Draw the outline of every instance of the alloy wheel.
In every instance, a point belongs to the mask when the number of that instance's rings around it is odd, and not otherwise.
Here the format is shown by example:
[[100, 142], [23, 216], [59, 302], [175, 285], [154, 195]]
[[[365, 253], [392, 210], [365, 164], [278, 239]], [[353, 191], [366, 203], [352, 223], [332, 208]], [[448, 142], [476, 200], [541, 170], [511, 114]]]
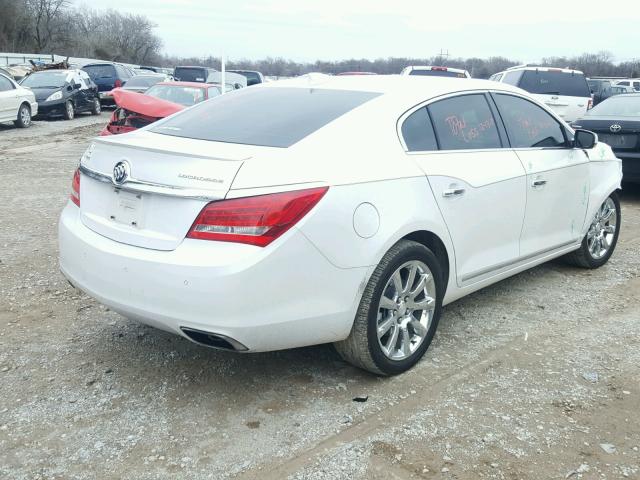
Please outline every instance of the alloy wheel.
[[616, 231], [617, 217], [616, 207], [611, 197], [607, 199], [598, 210], [591, 224], [587, 233], [587, 244], [590, 255], [595, 259], [599, 259], [603, 257], [607, 254], [613, 243]]
[[378, 342], [385, 356], [393, 360], [403, 360], [411, 356], [420, 346], [426, 337], [431, 325], [436, 304], [436, 289], [433, 275], [425, 263], [416, 260], [403, 263], [391, 276], [382, 292], [379, 302], [376, 325]]
[[31, 117], [29, 109], [25, 107], [23, 107], [20, 112], [20, 118], [22, 123], [25, 127], [30, 125], [31, 121]]

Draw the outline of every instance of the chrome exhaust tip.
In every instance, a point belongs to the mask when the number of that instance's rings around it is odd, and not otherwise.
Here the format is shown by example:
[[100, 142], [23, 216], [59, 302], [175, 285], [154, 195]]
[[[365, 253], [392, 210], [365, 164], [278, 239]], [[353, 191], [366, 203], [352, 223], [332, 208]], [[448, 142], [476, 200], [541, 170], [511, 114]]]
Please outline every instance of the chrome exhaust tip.
[[181, 331], [192, 341], [195, 343], [212, 348], [230, 351], [243, 352], [248, 351], [248, 348], [234, 339], [224, 335], [208, 332], [187, 327], [180, 327]]

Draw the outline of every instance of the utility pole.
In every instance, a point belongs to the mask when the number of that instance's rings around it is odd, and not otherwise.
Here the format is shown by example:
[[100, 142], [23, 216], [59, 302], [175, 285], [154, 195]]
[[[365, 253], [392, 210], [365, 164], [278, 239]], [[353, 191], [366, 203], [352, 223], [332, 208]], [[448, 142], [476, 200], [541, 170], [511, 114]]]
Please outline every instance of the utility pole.
[[439, 53], [438, 53], [436, 57], [437, 61], [436, 63], [440, 63], [440, 66], [444, 66], [445, 63], [449, 56], [449, 53], [448, 48], [446, 51], [441, 48]]

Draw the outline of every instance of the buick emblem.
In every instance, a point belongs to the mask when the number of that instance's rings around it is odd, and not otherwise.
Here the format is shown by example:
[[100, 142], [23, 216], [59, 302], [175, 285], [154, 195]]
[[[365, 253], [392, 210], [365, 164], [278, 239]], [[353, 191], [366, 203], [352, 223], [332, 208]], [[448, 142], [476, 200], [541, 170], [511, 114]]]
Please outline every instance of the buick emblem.
[[610, 131], [614, 133], [620, 132], [619, 131], [623, 128], [618, 124], [614, 124], [610, 126]]
[[129, 163], [125, 160], [119, 162], [114, 166], [113, 173], [113, 182], [117, 185], [122, 185], [126, 181], [130, 174], [130, 170]]

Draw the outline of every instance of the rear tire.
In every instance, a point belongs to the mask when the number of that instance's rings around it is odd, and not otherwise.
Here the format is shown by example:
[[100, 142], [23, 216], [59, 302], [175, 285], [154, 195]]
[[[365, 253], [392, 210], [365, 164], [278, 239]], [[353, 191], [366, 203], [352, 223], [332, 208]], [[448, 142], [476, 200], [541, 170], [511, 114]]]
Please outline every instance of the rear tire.
[[614, 191], [603, 203], [598, 209], [584, 238], [579, 249], [566, 255], [564, 258], [567, 263], [583, 268], [595, 269], [600, 267], [606, 263], [612, 255], [617, 243], [621, 221], [621, 213], [619, 200], [617, 195]]
[[[379, 375], [396, 375], [409, 369], [421, 359], [433, 339], [441, 313], [444, 285], [441, 264], [431, 250], [419, 243], [402, 239], [387, 252], [373, 273], [365, 289], [349, 336], [344, 340], [334, 344], [337, 351], [346, 361], [360, 368]], [[394, 277], [401, 279], [399, 284], [394, 283]]]
[[92, 106], [90, 111], [92, 115], [100, 115], [101, 113], [101, 107], [100, 100], [97, 98], [96, 97], [93, 101]]
[[30, 107], [26, 104], [22, 104], [19, 109], [18, 113], [17, 118], [14, 122], [15, 126], [22, 128], [28, 128], [31, 124], [32, 119], [31, 116], [31, 111]]
[[74, 119], [75, 115], [75, 111], [73, 103], [71, 101], [67, 101], [65, 105], [64, 117], [66, 120], [70, 120]]

